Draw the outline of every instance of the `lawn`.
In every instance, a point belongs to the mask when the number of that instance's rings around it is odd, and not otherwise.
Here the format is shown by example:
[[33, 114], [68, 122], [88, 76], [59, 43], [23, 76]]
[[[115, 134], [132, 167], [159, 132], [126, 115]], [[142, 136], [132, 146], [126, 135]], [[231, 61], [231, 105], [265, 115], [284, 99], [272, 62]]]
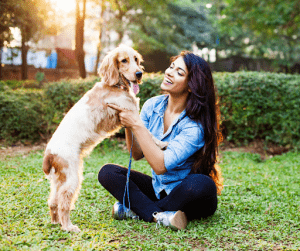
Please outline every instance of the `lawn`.
[[[115, 140], [106, 140], [98, 147], [85, 160], [84, 180], [80, 196], [71, 215], [71, 220], [81, 229], [81, 233], [70, 233], [61, 231], [59, 225], [51, 225], [47, 202], [49, 191], [49, 184], [42, 171], [43, 151], [36, 151], [29, 154], [6, 158], [0, 162], [0, 250], [300, 250], [299, 234], [300, 230], [300, 153], [291, 152], [262, 161], [259, 155], [239, 152], [222, 152], [221, 165], [225, 181], [225, 187], [222, 194], [219, 198], [219, 206], [217, 212], [210, 218], [190, 222], [185, 230], [176, 232], [164, 227], [155, 228], [157, 224], [134, 220], [118, 221], [111, 218], [111, 209], [115, 199], [97, 182], [97, 175], [101, 166], [106, 163], [117, 163], [127, 167], [130, 155], [123, 150], [124, 144]], [[138, 162], [133, 162], [133, 169], [150, 174], [150, 170], [147, 162], [143, 160]]]

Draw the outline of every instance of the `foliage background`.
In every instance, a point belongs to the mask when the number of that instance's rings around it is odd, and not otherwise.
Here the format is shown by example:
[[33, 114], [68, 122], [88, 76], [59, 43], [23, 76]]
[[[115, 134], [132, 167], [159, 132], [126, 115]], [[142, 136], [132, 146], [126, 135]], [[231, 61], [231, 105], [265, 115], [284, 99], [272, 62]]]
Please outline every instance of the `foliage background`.
[[[33, 0], [3, 0], [0, 4], [0, 48], [9, 44], [13, 37], [10, 27], [19, 28], [22, 34], [22, 55], [27, 53], [29, 47], [35, 48], [34, 43], [44, 36], [59, 34], [60, 30], [67, 20], [66, 16], [72, 17], [76, 27], [76, 53], [82, 78], [86, 76], [83, 62], [84, 56], [83, 45], [87, 28], [93, 27], [93, 33], [98, 34], [99, 42], [95, 50], [97, 55], [96, 66], [100, 61], [100, 54], [104, 55], [107, 50], [131, 38], [134, 47], [142, 52], [145, 58], [145, 66], [153, 72], [167, 68], [169, 56], [178, 54], [182, 50], [193, 50], [196, 45], [199, 50], [205, 48], [216, 53], [216, 61], [221, 63], [222, 59], [228, 59], [236, 57], [256, 60], [259, 69], [260, 62], [270, 62], [273, 66], [268, 68], [274, 71], [299, 72], [300, 45], [299, 41], [300, 33], [300, 6], [298, 0], [279, 1], [263, 0], [163, 0], [142, 1], [126, 0], [76, 0], [76, 11], [63, 14], [56, 10], [51, 1]], [[22, 61], [22, 77], [26, 79], [27, 66], [25, 55]], [[117, 39], [111, 39], [111, 34], [117, 34]], [[0, 80], [1, 76], [1, 63], [0, 65]]]
[[[289, 148], [299, 147], [300, 141], [300, 75], [248, 72], [238, 72], [236, 73], [214, 73], [215, 84], [218, 91], [221, 114], [221, 125], [226, 140], [236, 143], [245, 144], [256, 139], [263, 139], [266, 144], [269, 142]], [[1, 81], [0, 86], [3, 90], [0, 94], [0, 137], [8, 142], [14, 142], [20, 140], [35, 141], [41, 138], [46, 139], [52, 134], [69, 109], [100, 79], [95, 77], [84, 80], [76, 80], [51, 83], [40, 89], [35, 89], [40, 86], [33, 82]], [[141, 107], [148, 98], [161, 94], [160, 85], [164, 76], [161, 73], [155, 74], [145, 74], [139, 95]]]

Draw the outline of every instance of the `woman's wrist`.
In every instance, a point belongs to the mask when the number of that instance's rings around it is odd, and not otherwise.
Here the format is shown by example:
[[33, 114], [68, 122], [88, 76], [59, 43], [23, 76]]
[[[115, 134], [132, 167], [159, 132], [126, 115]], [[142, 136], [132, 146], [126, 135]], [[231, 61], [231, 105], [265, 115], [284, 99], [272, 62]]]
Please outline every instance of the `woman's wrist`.
[[143, 128], [145, 128], [143, 123], [140, 119], [139, 121], [136, 121], [138, 122], [134, 124], [131, 128], [132, 131], [135, 132], [141, 130]]
[[141, 149], [141, 151], [153, 170], [158, 175], [162, 174], [166, 172], [166, 169], [164, 165], [164, 154], [162, 150], [158, 148], [154, 141], [152, 139], [151, 135], [143, 123], [137, 123], [131, 128], [138, 142]]

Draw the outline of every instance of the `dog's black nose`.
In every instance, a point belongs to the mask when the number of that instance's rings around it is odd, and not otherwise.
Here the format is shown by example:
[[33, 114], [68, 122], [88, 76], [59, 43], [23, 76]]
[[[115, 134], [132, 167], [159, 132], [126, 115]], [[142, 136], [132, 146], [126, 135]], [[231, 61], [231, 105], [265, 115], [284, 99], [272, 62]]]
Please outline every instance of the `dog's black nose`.
[[142, 78], [142, 74], [144, 73], [140, 72], [136, 72], [136, 75], [137, 79], [141, 79]]

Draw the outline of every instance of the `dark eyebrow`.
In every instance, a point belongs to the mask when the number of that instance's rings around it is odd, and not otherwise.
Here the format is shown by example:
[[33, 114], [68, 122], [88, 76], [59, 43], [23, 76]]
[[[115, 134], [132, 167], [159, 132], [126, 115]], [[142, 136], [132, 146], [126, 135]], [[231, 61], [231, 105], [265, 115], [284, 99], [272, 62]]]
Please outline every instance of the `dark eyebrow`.
[[[176, 68], [178, 68], [184, 72], [186, 75], [186, 71], [183, 69], [179, 67]], [[171, 66], [172, 64], [175, 65], [173, 61], [172, 63]]]

